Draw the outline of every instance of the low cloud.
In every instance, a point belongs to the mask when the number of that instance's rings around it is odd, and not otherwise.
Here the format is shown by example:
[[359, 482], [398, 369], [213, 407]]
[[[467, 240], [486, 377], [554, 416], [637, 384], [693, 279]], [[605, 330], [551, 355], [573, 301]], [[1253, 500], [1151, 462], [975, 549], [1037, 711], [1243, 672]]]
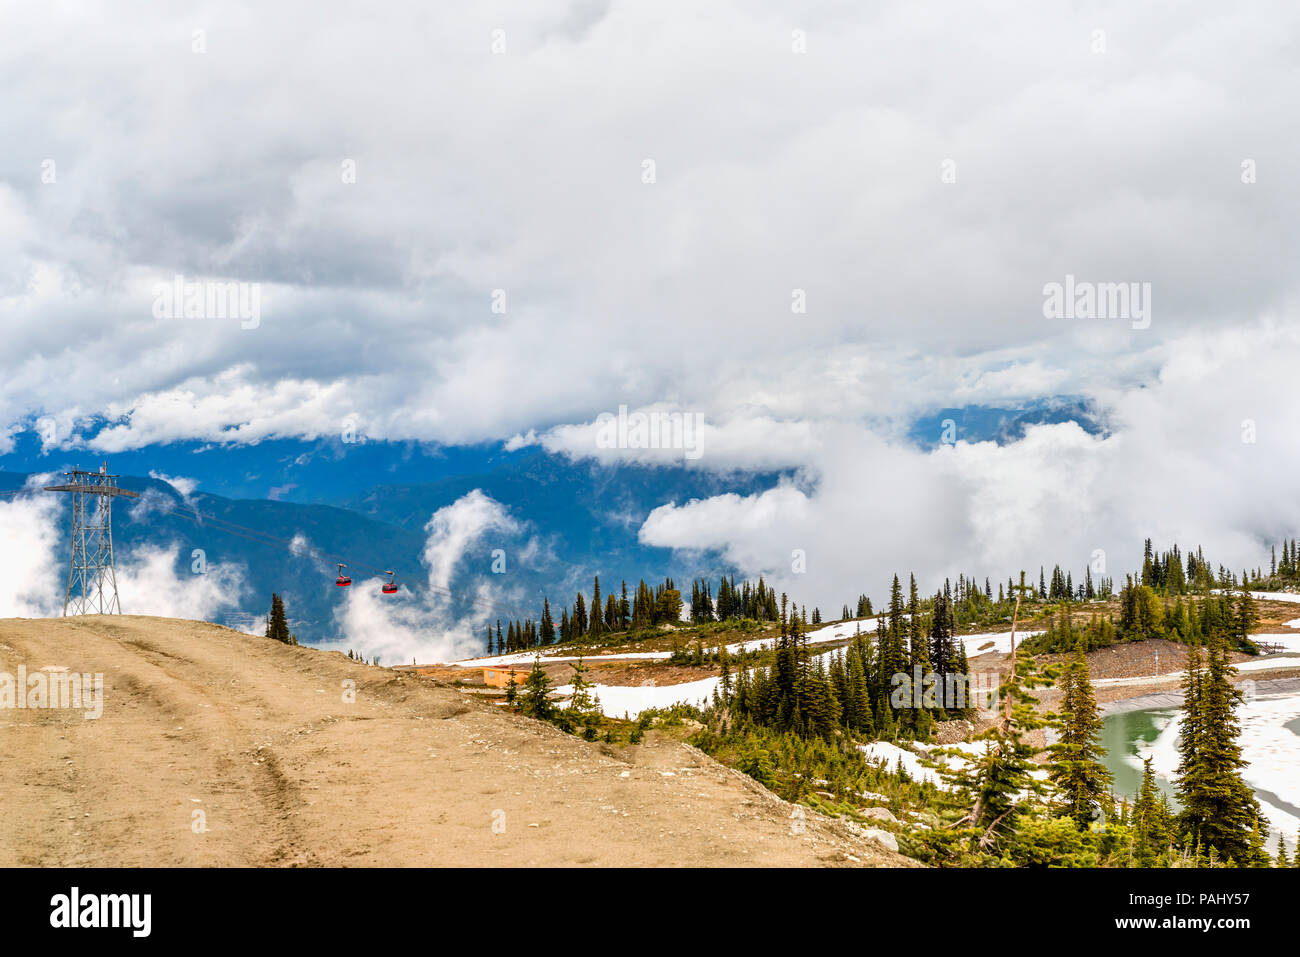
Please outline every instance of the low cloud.
[[171, 476], [156, 470], [149, 470], [149, 476], [154, 479], [168, 484], [184, 499], [188, 500], [198, 488], [198, 480], [179, 476]]
[[[1236, 570], [1268, 563], [1268, 543], [1300, 535], [1300, 501], [1294, 493], [1300, 458], [1294, 423], [1300, 420], [1300, 396], [1291, 385], [1300, 362], [1300, 337], [1292, 330], [1261, 326], [1250, 330], [1184, 337], [1167, 348], [1158, 376], [1150, 386], [1109, 391], [1101, 398], [1109, 432], [1093, 436], [1074, 423], [1030, 426], [1021, 440], [1007, 444], [962, 441], [928, 451], [844, 423], [819, 429], [819, 453], [806, 464], [811, 481], [747, 496], [727, 495], [655, 508], [639, 530], [642, 543], [684, 550], [715, 550], [747, 574], [764, 574], [799, 601], [832, 612], [864, 590], [878, 601], [885, 598], [891, 574], [915, 571], [922, 588], [930, 590], [961, 572], [1000, 581], [1024, 568], [1036, 577], [1039, 564], [1060, 562], [1078, 580], [1098, 549], [1106, 554], [1108, 574], [1120, 579], [1140, 564], [1143, 538], [1151, 537], [1157, 545], [1205, 546], [1208, 559]], [[805, 554], [806, 573], [793, 571], [792, 551]]]
[[[525, 528], [497, 501], [476, 489], [435, 512], [426, 525], [428, 536], [423, 555], [428, 587], [416, 593], [404, 587], [395, 596], [381, 594], [382, 578], [356, 579], [346, 591], [345, 602], [335, 611], [335, 625], [344, 637], [320, 646], [333, 650], [355, 650], [368, 659], [378, 656], [383, 664], [448, 661], [481, 652], [487, 624], [499, 618], [533, 616], [535, 608], [516, 613], [511, 606], [522, 597], [503, 584], [507, 577], [492, 575], [493, 549], [502, 548], [506, 563], [537, 550], [534, 539], [519, 539]], [[456, 598], [447, 593], [455, 585]]]
[[177, 544], [170, 547], [146, 545], [135, 548], [118, 562], [117, 579], [121, 606], [124, 613], [199, 620], [215, 620], [225, 613], [238, 611], [244, 598], [250, 594], [243, 565], [236, 564], [205, 564], [200, 571], [178, 575], [176, 571], [178, 555], [188, 558], [191, 551]]
[[67, 569], [59, 566], [56, 556], [62, 534], [59, 529], [59, 521], [63, 514], [59, 497], [39, 491], [43, 486], [55, 480], [55, 473], [30, 476], [25, 485], [33, 494], [0, 498], [0, 540], [5, 544], [0, 550], [0, 617], [45, 617], [61, 614]]
[[[0, 552], [0, 617], [54, 617], [63, 613], [68, 568], [58, 555], [66, 548], [68, 511], [59, 496], [38, 492], [41, 487], [55, 479], [54, 473], [30, 477], [26, 486], [36, 494], [0, 501], [0, 538], [6, 545]], [[243, 565], [194, 565], [190, 553], [178, 544], [168, 547], [150, 544], [117, 551], [116, 574], [120, 603], [124, 613], [209, 620], [236, 609], [248, 592]], [[189, 565], [192, 574], [176, 574], [178, 561]], [[145, 497], [136, 506], [148, 507]]]

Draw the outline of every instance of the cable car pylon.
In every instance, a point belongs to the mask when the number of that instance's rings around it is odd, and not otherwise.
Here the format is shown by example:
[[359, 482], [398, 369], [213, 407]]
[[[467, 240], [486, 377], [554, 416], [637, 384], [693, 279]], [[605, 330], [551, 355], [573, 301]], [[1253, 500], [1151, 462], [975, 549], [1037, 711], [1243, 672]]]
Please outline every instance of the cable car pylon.
[[73, 493], [72, 544], [68, 578], [65, 593], [64, 616], [91, 614], [122, 614], [117, 589], [111, 522], [111, 504], [114, 497], [139, 498], [139, 493], [119, 488], [116, 484], [117, 475], [108, 474], [105, 462], [97, 472], [74, 469], [63, 474], [69, 479], [65, 484], [45, 487], [44, 491]]

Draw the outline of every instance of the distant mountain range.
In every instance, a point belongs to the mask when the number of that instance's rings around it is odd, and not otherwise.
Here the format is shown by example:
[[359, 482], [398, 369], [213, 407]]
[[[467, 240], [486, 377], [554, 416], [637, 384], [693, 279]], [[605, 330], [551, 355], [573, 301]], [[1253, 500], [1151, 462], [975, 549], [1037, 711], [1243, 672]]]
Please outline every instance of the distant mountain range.
[[[192, 549], [201, 548], [209, 565], [241, 564], [254, 593], [226, 623], [239, 624], [264, 612], [273, 591], [283, 594], [300, 640], [313, 641], [333, 637], [334, 561], [345, 561], [358, 581], [383, 569], [395, 569], [404, 585], [417, 592], [427, 585], [427, 573], [422, 564], [429, 519], [438, 510], [477, 488], [502, 504], [521, 526], [518, 533], [483, 540], [476, 561], [469, 555], [453, 581], [451, 590], [469, 596], [473, 583], [490, 575], [491, 548], [504, 547], [508, 556], [508, 573], [500, 582], [513, 597], [501, 600], [498, 611], [536, 618], [545, 593], [557, 606], [571, 601], [578, 586], [589, 592], [592, 577], [660, 580], [664, 575], [723, 574], [720, 565], [687, 565], [669, 550], [640, 545], [636, 534], [647, 513], [659, 504], [733, 491], [746, 495], [771, 485], [776, 475], [739, 475], [723, 478], [704, 471], [633, 466], [612, 468], [590, 466], [534, 450], [484, 473], [445, 476], [434, 482], [375, 486], [337, 505], [258, 499], [234, 499], [198, 491], [187, 497], [162, 480], [123, 474], [121, 486], [151, 496], [116, 506], [113, 529], [120, 562], [140, 545], [174, 547], [176, 576], [191, 575]], [[23, 487], [28, 473], [0, 472], [0, 491]], [[60, 544], [59, 562], [66, 565], [69, 545]], [[533, 538], [540, 545], [530, 555], [523, 545]], [[297, 552], [288, 546], [300, 535], [305, 541]], [[63, 523], [70, 523], [70, 506], [64, 507]], [[117, 472], [121, 460], [115, 456], [110, 465]]]
[[[359, 581], [374, 569], [395, 569], [405, 587], [418, 591], [428, 582], [422, 562], [430, 516], [477, 488], [501, 504], [521, 527], [518, 534], [488, 540], [456, 570], [451, 590], [465, 594], [490, 573], [492, 547], [507, 549], [508, 575], [496, 581], [512, 596], [501, 604], [521, 617], [538, 615], [544, 593], [556, 607], [571, 602], [578, 587], [589, 593], [593, 575], [600, 574], [607, 590], [621, 579], [657, 581], [670, 574], [680, 582], [737, 572], [711, 554], [680, 554], [639, 543], [637, 533], [649, 512], [659, 505], [732, 492], [746, 496], [774, 486], [779, 473], [715, 473], [696, 468], [598, 465], [531, 448], [505, 453], [499, 445], [447, 447], [406, 443], [274, 440], [244, 447], [178, 443], [113, 454], [108, 464], [126, 489], [152, 493], [148, 500], [115, 509], [115, 540], [121, 556], [142, 545], [176, 548], [176, 576], [190, 575], [192, 549], [203, 548], [208, 564], [242, 564], [250, 591], [227, 623], [246, 624], [265, 613], [272, 590], [283, 594], [300, 640], [312, 642], [334, 637], [333, 611], [338, 603], [332, 561], [346, 561]], [[1101, 428], [1081, 401], [1067, 397], [1015, 410], [978, 406], [941, 411], [917, 420], [910, 434], [919, 446], [936, 445], [945, 419], [953, 419], [963, 440], [1013, 441], [1030, 423], [1074, 420], [1093, 433]], [[84, 452], [42, 454], [33, 432], [19, 433], [14, 450], [0, 459], [0, 491], [22, 487], [29, 473], [97, 466], [103, 457]], [[314, 554], [290, 552], [286, 544], [303, 535]], [[69, 545], [62, 543], [58, 560], [66, 565]], [[196, 521], [194, 511], [221, 521]]]

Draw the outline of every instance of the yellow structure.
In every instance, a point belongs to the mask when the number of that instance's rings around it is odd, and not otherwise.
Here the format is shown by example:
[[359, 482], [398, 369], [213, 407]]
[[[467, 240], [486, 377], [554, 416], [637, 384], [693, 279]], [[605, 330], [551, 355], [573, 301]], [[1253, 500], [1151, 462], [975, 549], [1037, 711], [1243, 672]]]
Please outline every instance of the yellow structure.
[[505, 689], [512, 681], [518, 686], [522, 686], [527, 678], [529, 670], [506, 666], [482, 668], [485, 686]]

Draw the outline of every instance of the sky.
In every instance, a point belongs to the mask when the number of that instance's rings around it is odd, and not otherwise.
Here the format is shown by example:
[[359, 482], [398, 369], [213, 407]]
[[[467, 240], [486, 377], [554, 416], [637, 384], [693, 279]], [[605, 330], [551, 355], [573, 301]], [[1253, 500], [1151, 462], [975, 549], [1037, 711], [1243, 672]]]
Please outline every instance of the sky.
[[[50, 449], [111, 454], [185, 440], [234, 444], [361, 434], [376, 440], [542, 447], [584, 463], [656, 462], [667, 468], [785, 472], [790, 480], [762, 494], [665, 502], [644, 518], [641, 541], [683, 551], [710, 550], [833, 609], [894, 570], [914, 569], [927, 587], [956, 570], [996, 576], [1056, 559], [1080, 569], [1099, 548], [1131, 568], [1142, 537], [1204, 543], [1212, 559], [1237, 567], [1266, 561], [1265, 542], [1300, 533], [1296, 289], [1300, 8], [1284, 3], [1225, 5], [674, 2], [577, 2], [185, 4], [0, 4], [0, 311], [0, 454], [29, 429]], [[1016, 405], [1061, 395], [1084, 397], [1104, 429], [1044, 424], [1001, 446], [952, 435], [928, 449], [905, 439], [911, 423], [941, 407]], [[611, 447], [601, 425], [621, 409], [689, 416], [702, 424], [692, 449]], [[1134, 309], [1052, 318], [1046, 304], [1051, 284], [1134, 283]], [[249, 308], [231, 316], [165, 300], [177, 282], [237, 288]], [[485, 523], [514, 520], [467, 504]]]

